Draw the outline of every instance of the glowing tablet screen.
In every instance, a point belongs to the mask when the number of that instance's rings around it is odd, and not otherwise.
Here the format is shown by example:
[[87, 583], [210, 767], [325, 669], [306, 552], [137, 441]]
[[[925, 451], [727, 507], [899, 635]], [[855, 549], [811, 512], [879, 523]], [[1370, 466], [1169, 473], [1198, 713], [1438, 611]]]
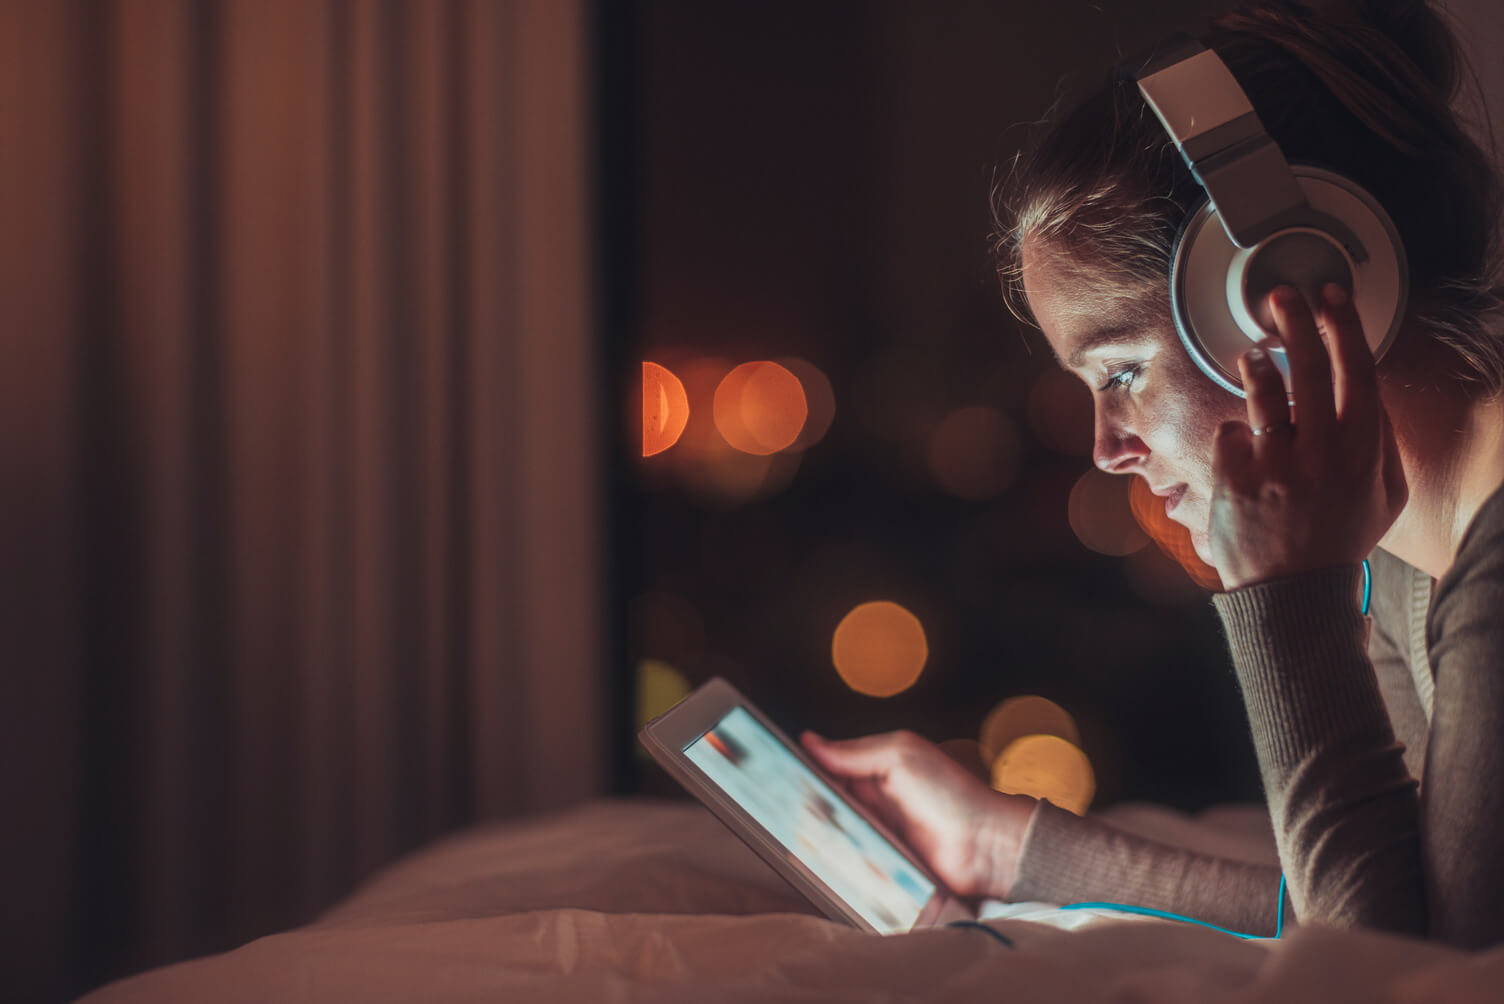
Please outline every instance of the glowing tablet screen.
[[885, 839], [792, 754], [747, 711], [739, 707], [726, 714], [712, 729], [684, 748], [689, 759], [834, 892], [878, 930], [887, 933], [910, 930], [936, 887]]

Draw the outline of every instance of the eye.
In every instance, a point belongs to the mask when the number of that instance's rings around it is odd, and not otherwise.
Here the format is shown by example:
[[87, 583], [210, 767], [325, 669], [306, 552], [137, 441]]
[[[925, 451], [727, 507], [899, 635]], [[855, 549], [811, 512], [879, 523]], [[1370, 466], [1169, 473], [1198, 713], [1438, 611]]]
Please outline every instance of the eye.
[[1136, 378], [1141, 373], [1142, 367], [1138, 364], [1130, 364], [1118, 368], [1109, 374], [1105, 382], [1099, 389], [1103, 391], [1125, 390], [1129, 389]]

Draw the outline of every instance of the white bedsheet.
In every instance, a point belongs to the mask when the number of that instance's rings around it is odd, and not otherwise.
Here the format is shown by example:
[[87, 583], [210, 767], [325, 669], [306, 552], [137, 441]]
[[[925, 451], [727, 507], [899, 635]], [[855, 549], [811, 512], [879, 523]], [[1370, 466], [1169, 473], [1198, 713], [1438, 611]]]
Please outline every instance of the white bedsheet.
[[1208, 930], [1161, 921], [1057, 911], [1042, 905], [1015, 906], [1016, 917], [988, 922], [1014, 942], [1012, 949], [977, 930], [939, 929], [883, 939], [822, 918], [699, 806], [649, 802], [598, 802], [549, 818], [470, 830], [399, 861], [312, 925], [263, 938], [228, 953], [159, 969], [106, 987], [84, 999], [92, 1004], [195, 1001], [380, 1002], [394, 1001], [932, 1001], [1085, 1002], [1504, 1001], [1504, 948], [1472, 955], [1408, 939], [1311, 927], [1295, 928], [1278, 942], [1240, 940]]

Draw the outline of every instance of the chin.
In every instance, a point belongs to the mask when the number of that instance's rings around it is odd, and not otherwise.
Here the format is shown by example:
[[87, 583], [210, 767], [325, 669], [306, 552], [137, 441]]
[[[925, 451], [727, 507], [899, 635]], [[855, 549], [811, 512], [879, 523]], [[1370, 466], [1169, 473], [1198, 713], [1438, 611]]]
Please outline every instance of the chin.
[[1184, 503], [1170, 519], [1186, 528], [1193, 549], [1200, 560], [1212, 566], [1209, 527], [1209, 515], [1201, 505]]

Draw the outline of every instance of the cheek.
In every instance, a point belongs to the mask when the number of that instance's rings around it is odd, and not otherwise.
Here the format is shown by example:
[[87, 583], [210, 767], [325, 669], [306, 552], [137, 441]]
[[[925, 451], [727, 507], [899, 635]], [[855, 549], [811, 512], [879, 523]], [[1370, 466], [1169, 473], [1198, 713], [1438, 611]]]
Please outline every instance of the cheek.
[[1146, 404], [1146, 411], [1152, 413], [1145, 440], [1152, 452], [1160, 454], [1162, 460], [1178, 474], [1179, 479], [1209, 494], [1211, 479], [1213, 441], [1217, 429], [1223, 422], [1246, 418], [1246, 410], [1242, 400], [1220, 389], [1198, 374], [1193, 378], [1188, 374], [1173, 383], [1177, 391], [1157, 396], [1155, 401]]

